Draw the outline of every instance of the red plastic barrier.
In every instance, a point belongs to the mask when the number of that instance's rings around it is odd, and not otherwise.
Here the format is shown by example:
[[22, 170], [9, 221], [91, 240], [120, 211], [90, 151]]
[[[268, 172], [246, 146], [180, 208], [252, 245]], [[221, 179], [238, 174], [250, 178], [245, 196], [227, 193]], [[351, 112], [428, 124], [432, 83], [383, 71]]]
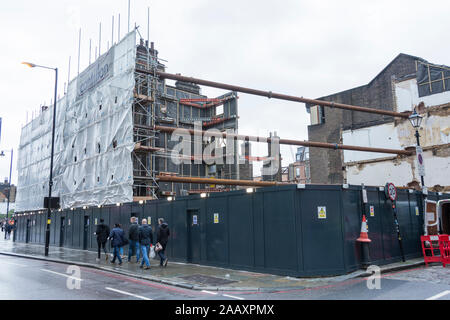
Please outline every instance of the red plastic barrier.
[[[442, 256], [440, 246], [440, 236], [438, 235], [433, 235], [429, 236], [421, 236], [421, 241], [424, 260], [427, 267], [429, 262], [442, 262]], [[448, 240], [448, 235], [447, 238]]]
[[445, 264], [450, 264], [450, 239], [449, 235], [440, 235], [439, 238], [439, 245], [441, 257], [441, 260], [444, 268], [447, 265]]

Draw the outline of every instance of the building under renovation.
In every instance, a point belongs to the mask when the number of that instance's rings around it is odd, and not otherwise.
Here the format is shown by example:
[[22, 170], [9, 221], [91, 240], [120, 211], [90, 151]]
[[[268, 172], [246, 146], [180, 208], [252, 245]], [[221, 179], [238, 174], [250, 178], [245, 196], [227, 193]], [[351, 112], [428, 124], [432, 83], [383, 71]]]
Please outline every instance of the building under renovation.
[[[360, 235], [362, 216], [367, 217], [372, 241], [370, 247], [371, 264], [379, 265], [421, 256], [420, 235], [440, 217], [445, 223], [445, 234], [450, 226], [449, 194], [401, 188], [394, 200], [383, 186], [391, 179], [386, 170], [377, 169], [378, 180], [368, 180], [369, 187], [341, 184], [343, 173], [336, 170], [342, 159], [342, 150], [355, 152], [394, 155], [398, 161], [407, 161], [415, 152], [393, 144], [398, 149], [389, 149], [382, 145], [340, 145], [341, 129], [335, 122], [344, 119], [353, 123], [352, 132], [356, 132], [358, 124], [402, 126], [411, 113], [411, 109], [362, 107], [333, 101], [309, 99], [166, 73], [153, 44], [141, 42], [137, 46], [135, 32], [131, 32], [70, 82], [66, 94], [57, 102], [56, 113], [53, 195], [60, 198], [61, 210], [42, 211], [44, 198], [48, 193], [50, 164], [52, 108], [47, 108], [22, 129], [18, 166], [19, 175], [16, 202], [16, 231], [13, 239], [22, 242], [42, 243], [49, 240], [49, 245], [95, 251], [94, 227], [101, 218], [109, 225], [119, 223], [128, 231], [130, 217], [145, 218], [153, 227], [161, 216], [171, 224], [171, 234], [167, 253], [170, 260], [295, 276], [333, 276], [354, 271], [362, 266]], [[230, 134], [238, 128], [237, 92], [309, 104], [312, 114], [320, 123], [313, 122], [309, 132], [320, 133], [331, 141], [302, 141], [278, 138], [276, 131], [267, 138]], [[282, 183], [280, 145], [300, 145], [297, 161], [311, 166], [311, 177], [314, 183], [317, 166], [321, 166], [322, 176], [335, 185], [317, 185], [294, 179], [289, 183]], [[260, 158], [250, 156], [250, 141], [267, 142], [269, 156]], [[201, 94], [199, 84], [232, 91], [213, 99]], [[253, 181], [250, 160], [263, 161], [262, 181]], [[398, 82], [398, 88], [404, 88], [401, 102], [408, 92], [414, 94], [414, 79], [407, 78], [412, 82]], [[419, 86], [423, 83], [445, 95], [448, 91], [433, 87], [437, 81], [428, 77], [416, 79]], [[386, 80], [399, 64], [393, 63], [377, 78]], [[428, 108], [430, 122], [446, 110]], [[434, 133], [448, 144], [448, 129]], [[318, 150], [334, 152], [333, 158], [318, 157]], [[444, 148], [430, 150], [435, 159], [440, 158]], [[332, 134], [327, 134], [325, 123], [336, 125]], [[189, 151], [188, 155], [175, 152], [180, 144]], [[196, 138], [195, 131], [200, 121], [203, 131]], [[442, 129], [448, 118], [442, 117], [443, 121], [434, 120]], [[210, 157], [219, 160], [231, 158], [232, 162], [224, 161], [209, 162]], [[245, 142], [240, 145], [230, 142], [229, 137]], [[237, 186], [251, 187], [222, 193]], [[441, 73], [446, 89], [448, 74]], [[166, 83], [166, 79], [176, 80], [174, 87]], [[374, 99], [373, 103], [384, 107], [383, 101]], [[411, 58], [399, 56], [399, 60], [406, 59], [409, 68]], [[177, 133], [181, 131], [188, 135], [187, 140]], [[379, 91], [373, 97], [386, 97]], [[429, 210], [429, 203], [434, 204], [434, 211]], [[386, 87], [375, 84], [373, 89]], [[135, 200], [156, 199], [150, 202]]]
[[[424, 152], [425, 185], [436, 192], [450, 191], [450, 67], [430, 63], [422, 58], [405, 54], [399, 54], [373, 79], [368, 84], [320, 98], [322, 100], [338, 103], [355, 104], [380, 110], [389, 110], [400, 113], [407, 114], [415, 109], [423, 118], [422, 124], [419, 130], [420, 142]], [[338, 143], [348, 145], [413, 150], [416, 145], [415, 131], [407, 117], [398, 117], [331, 108], [309, 103], [307, 107], [311, 117], [311, 124], [308, 128], [309, 140]], [[399, 186], [419, 188], [421, 179], [415, 154], [405, 155], [394, 155], [381, 152], [338, 151], [329, 149], [312, 148], [310, 152], [311, 182], [316, 183], [383, 185], [387, 179]]]
[[[236, 92], [230, 92], [212, 99], [202, 94], [199, 85], [178, 81], [171, 85], [148, 70], [165, 71], [165, 66], [158, 58], [158, 52], [152, 43], [142, 40], [136, 46], [136, 34], [134, 30], [112, 47], [69, 83], [64, 97], [58, 100], [56, 109], [55, 144], [53, 172], [54, 177], [52, 195], [60, 198], [61, 208], [104, 205], [150, 199], [202, 191], [206, 186], [190, 183], [175, 184], [170, 182], [158, 182], [155, 175], [173, 175], [193, 177], [210, 177], [239, 179], [241, 174], [248, 179], [252, 179], [252, 166], [238, 163], [239, 145], [233, 145], [232, 154], [235, 158], [232, 164], [206, 164], [202, 159], [203, 149], [212, 143], [225, 149], [225, 141], [210, 139], [202, 142], [201, 150], [195, 149], [191, 140], [192, 153], [188, 159], [173, 159], [181, 156], [172, 152], [178, 141], [174, 141], [167, 132], [161, 132], [155, 128], [159, 126], [193, 129], [195, 124], [201, 124], [203, 130], [214, 129], [221, 131], [230, 130], [238, 132], [238, 97]], [[44, 208], [44, 197], [48, 195], [53, 108], [43, 107], [39, 115], [22, 128], [19, 150], [17, 200], [16, 212], [21, 212]], [[217, 191], [214, 185], [207, 185], [208, 191]], [[223, 152], [222, 157], [230, 156]]]

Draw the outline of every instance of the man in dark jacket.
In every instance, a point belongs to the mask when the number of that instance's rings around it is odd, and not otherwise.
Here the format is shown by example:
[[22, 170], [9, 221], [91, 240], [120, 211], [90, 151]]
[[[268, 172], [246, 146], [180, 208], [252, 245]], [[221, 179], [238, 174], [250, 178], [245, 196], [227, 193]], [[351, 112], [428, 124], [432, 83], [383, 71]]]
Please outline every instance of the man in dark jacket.
[[108, 255], [106, 243], [107, 243], [108, 237], [110, 233], [110, 229], [108, 225], [104, 224], [104, 219], [100, 219], [100, 224], [97, 225], [95, 234], [97, 238], [98, 250], [98, 258], [96, 259], [100, 260], [101, 254], [101, 250], [102, 246], [105, 253], [105, 259], [108, 260]]
[[110, 262], [114, 264], [115, 262], [116, 257], [117, 257], [119, 261], [119, 265], [123, 264], [122, 263], [122, 259], [120, 255], [120, 247], [123, 246], [124, 242], [125, 235], [124, 230], [120, 228], [120, 224], [116, 223], [109, 236], [112, 245], [114, 249], [114, 253], [113, 260]]
[[141, 263], [140, 268], [143, 268], [144, 261], [146, 265], [145, 269], [149, 269], [150, 268], [150, 264], [148, 256], [148, 253], [150, 249], [150, 247], [153, 242], [153, 233], [151, 227], [147, 224], [147, 220], [143, 218], [142, 223], [142, 224], [139, 228], [139, 240], [141, 251], [142, 256], [143, 258]]
[[159, 251], [158, 254], [160, 257], [160, 266], [162, 266], [166, 267], [167, 265], [168, 260], [165, 255], [165, 251], [168, 241], [170, 235], [170, 231], [168, 225], [164, 220], [163, 218], [159, 218], [158, 220], [159, 226], [157, 233], [157, 242], [159, 242], [163, 249]]
[[129, 262], [131, 261], [131, 257], [135, 254], [136, 254], [136, 263], [139, 263], [140, 256], [139, 235], [139, 226], [137, 222], [137, 218], [132, 216], [131, 220], [131, 224], [129, 228], [128, 235], [129, 240], [128, 261]]
[[10, 236], [12, 227], [8, 221], [7, 222], [5, 230], [6, 234], [6, 235], [5, 239], [8, 240], [10, 239]]

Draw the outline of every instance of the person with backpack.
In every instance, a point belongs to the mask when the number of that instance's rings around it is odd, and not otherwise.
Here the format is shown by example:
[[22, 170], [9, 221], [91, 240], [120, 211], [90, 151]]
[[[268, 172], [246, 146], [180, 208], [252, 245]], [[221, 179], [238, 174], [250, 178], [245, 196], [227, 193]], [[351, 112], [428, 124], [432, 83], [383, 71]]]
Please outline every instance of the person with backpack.
[[95, 234], [97, 238], [98, 250], [98, 256], [97, 260], [99, 261], [101, 256], [101, 248], [103, 248], [105, 255], [105, 259], [108, 260], [109, 256], [107, 250], [107, 246], [106, 246], [109, 234], [110, 234], [110, 229], [108, 225], [104, 224], [104, 219], [100, 218], [100, 224], [97, 225]]
[[110, 234], [109, 237], [111, 241], [111, 245], [112, 245], [114, 249], [113, 254], [113, 258], [111, 262], [114, 265], [115, 261], [117, 257], [119, 261], [119, 265], [122, 265], [122, 259], [120, 255], [120, 247], [124, 246], [125, 240], [125, 235], [124, 230], [120, 228], [120, 224], [116, 223], [114, 228], [112, 229]]
[[131, 224], [129, 228], [128, 235], [129, 240], [128, 261], [129, 262], [131, 261], [131, 257], [135, 254], [136, 254], [136, 263], [139, 263], [140, 257], [139, 235], [139, 226], [137, 222], [137, 218], [132, 216], [131, 220]]
[[162, 249], [158, 251], [158, 254], [160, 258], [160, 266], [162, 266], [166, 267], [168, 262], [168, 260], [166, 256], [165, 255], [165, 251], [168, 241], [170, 235], [170, 231], [168, 225], [164, 220], [163, 218], [159, 218], [158, 220], [159, 228], [158, 226], [157, 237], [157, 243], [161, 244]]
[[140, 244], [142, 259], [143, 257], [140, 267], [142, 269], [145, 261], [146, 267], [143, 269], [149, 269], [150, 267], [150, 262], [148, 257], [148, 253], [150, 249], [150, 247], [153, 242], [153, 235], [152, 228], [148, 225], [147, 224], [147, 220], [143, 218], [142, 223], [142, 224], [139, 228], [139, 244]]

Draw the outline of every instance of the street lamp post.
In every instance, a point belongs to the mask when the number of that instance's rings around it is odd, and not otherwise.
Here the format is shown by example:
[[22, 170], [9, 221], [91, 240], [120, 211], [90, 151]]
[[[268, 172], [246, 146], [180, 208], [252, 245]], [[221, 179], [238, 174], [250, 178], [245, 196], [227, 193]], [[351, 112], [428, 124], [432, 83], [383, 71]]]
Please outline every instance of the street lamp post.
[[[420, 137], [418, 130], [421, 124], [422, 120], [423, 117], [418, 114], [417, 113], [415, 108], [414, 111], [409, 118], [411, 124], [415, 130], [415, 134], [417, 146], [420, 147], [420, 141], [419, 137]], [[421, 184], [423, 189], [425, 185], [424, 182], [424, 178], [422, 174], [421, 176]]]
[[[11, 177], [13, 161], [13, 150], [12, 148], [10, 152], [11, 154], [11, 160], [10, 167], [9, 180], [7, 204], [6, 217], [6, 221], [8, 221], [8, 217], [10, 201], [11, 189]], [[5, 154], [3, 150], [0, 154], [0, 156], [5, 156]], [[5, 240], [6, 238], [6, 231], [5, 233]]]
[[52, 187], [53, 183], [52, 178], [53, 180], [53, 169], [54, 147], [55, 126], [56, 120], [56, 115], [57, 93], [58, 69], [59, 68], [52, 68], [31, 63], [27, 62], [23, 62], [22, 64], [26, 65], [32, 68], [36, 67], [53, 70], [55, 71], [55, 78], [54, 101], [53, 114], [52, 135], [51, 154], [50, 161], [50, 165], [49, 188], [49, 195], [47, 205], [47, 222], [46, 226], [45, 249], [45, 256], [48, 256], [49, 248], [50, 233], [51, 211]]

